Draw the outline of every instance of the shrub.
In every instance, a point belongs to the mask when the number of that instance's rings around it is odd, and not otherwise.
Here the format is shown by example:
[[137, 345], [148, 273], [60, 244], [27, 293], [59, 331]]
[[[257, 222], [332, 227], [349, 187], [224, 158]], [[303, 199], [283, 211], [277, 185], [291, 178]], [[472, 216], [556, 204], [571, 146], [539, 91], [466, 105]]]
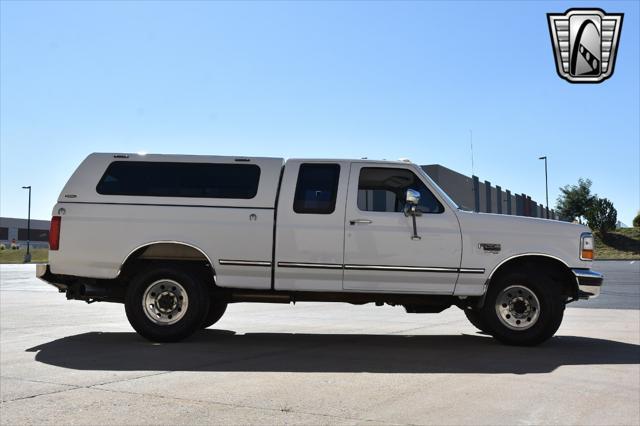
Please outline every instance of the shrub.
[[615, 229], [617, 222], [617, 212], [611, 201], [605, 198], [596, 198], [592, 203], [585, 216], [591, 229], [597, 232], [602, 236], [606, 234], [610, 230]]
[[0, 251], [2, 251], [6, 249], [6, 246], [4, 244], [0, 244]]
[[632, 225], [633, 223], [633, 227], [640, 227], [640, 210], [633, 220]]
[[597, 196], [591, 194], [591, 180], [580, 178], [577, 185], [567, 185], [559, 189], [561, 193], [557, 200], [557, 204], [556, 208], [562, 220], [573, 221], [577, 218], [578, 222], [582, 224], [582, 218], [585, 217], [593, 202], [596, 200]]

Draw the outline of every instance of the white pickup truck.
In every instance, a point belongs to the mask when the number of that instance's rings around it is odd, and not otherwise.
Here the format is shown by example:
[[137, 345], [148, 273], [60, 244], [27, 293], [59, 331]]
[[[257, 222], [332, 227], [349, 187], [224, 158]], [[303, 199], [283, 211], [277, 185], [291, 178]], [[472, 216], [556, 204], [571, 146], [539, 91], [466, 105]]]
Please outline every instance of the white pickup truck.
[[50, 236], [49, 265], [38, 265], [37, 276], [66, 293], [67, 299], [124, 303], [129, 323], [141, 335], [153, 341], [178, 341], [217, 322], [230, 302], [266, 302], [283, 303], [313, 301], [401, 305], [410, 313], [438, 313], [453, 305], [462, 309], [473, 325], [507, 344], [534, 345], [549, 339], [560, 326], [567, 302], [598, 296], [604, 276], [591, 270], [594, 240], [588, 228], [576, 224], [532, 218], [468, 212], [460, 209], [416, 164], [400, 161], [314, 159], [165, 155], [111, 154], [90, 154], [70, 178], [53, 209]]

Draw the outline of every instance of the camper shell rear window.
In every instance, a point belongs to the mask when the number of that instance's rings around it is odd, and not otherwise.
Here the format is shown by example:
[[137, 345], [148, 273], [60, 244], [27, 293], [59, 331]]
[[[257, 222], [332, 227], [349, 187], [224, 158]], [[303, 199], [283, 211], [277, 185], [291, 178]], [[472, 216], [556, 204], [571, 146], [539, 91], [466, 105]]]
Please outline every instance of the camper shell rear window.
[[260, 174], [260, 168], [255, 164], [200, 163], [170, 162], [115, 161], [110, 164], [97, 185], [96, 190], [99, 194], [106, 195], [168, 197], [219, 198], [244, 199], [250, 199], [255, 197], [258, 190]]

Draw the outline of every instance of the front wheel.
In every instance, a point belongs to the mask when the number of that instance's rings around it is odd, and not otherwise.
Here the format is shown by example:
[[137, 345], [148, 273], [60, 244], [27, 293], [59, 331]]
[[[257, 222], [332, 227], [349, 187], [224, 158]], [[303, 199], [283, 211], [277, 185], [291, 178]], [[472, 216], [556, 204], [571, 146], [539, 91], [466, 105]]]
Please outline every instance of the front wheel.
[[507, 344], [525, 346], [531, 346], [539, 344], [551, 338], [559, 328], [563, 318], [565, 304], [560, 291], [560, 285], [541, 273], [525, 271], [507, 273], [490, 285], [484, 305], [480, 312], [481, 319], [496, 339]]
[[218, 322], [225, 312], [227, 307], [227, 303], [212, 300], [209, 308], [208, 313], [205, 318], [201, 327], [201, 328], [205, 329], [209, 327]]
[[465, 314], [465, 315], [471, 324], [482, 332], [490, 334], [489, 329], [482, 316], [480, 311], [475, 309], [463, 309]]
[[125, 310], [130, 323], [139, 334], [152, 341], [163, 342], [173, 342], [181, 340], [189, 336], [199, 329], [209, 309], [209, 295], [204, 285], [198, 277], [186, 270], [175, 268], [158, 267], [145, 270], [134, 277], [127, 290], [125, 301]]

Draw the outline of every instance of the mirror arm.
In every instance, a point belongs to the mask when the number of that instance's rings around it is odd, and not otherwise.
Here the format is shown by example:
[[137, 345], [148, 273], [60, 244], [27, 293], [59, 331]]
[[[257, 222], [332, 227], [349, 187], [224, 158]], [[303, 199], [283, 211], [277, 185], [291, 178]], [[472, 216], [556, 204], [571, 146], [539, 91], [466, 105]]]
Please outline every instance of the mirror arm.
[[417, 210], [417, 206], [420, 202], [421, 194], [416, 190], [410, 188], [405, 191], [405, 205], [404, 210], [405, 216], [412, 215], [413, 233], [410, 239], [415, 240], [420, 240], [421, 238], [417, 233], [416, 216], [421, 215], [421, 212]]
[[416, 206], [411, 206], [410, 209], [411, 214], [412, 218], [413, 230], [413, 234], [411, 237], [412, 240], [419, 240], [422, 238], [417, 234], [416, 215], [417, 217], [418, 213], [416, 210]]

